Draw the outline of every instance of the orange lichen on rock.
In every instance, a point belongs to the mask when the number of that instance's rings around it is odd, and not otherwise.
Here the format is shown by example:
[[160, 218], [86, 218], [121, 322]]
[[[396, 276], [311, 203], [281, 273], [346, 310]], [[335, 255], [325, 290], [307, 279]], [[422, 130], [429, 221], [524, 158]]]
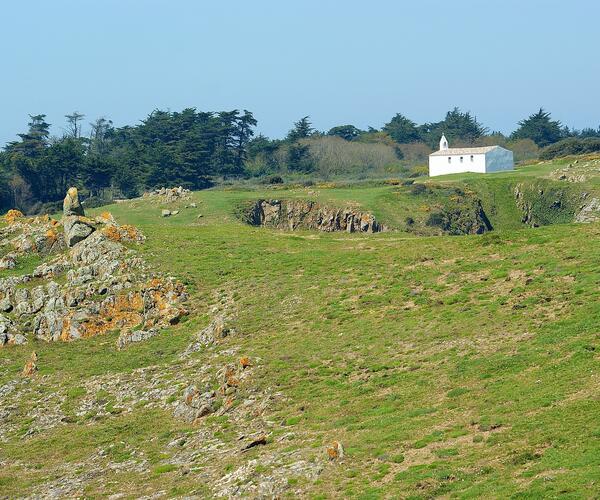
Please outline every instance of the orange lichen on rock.
[[51, 228], [46, 231], [46, 238], [52, 243], [53, 243], [57, 240], [58, 236], [55, 230]]
[[30, 357], [30, 358], [23, 369], [22, 374], [22, 376], [26, 377], [30, 377], [34, 375], [34, 373], [38, 371], [37, 364], [37, 355], [35, 351], [33, 351]]
[[140, 231], [134, 226], [130, 225], [117, 226], [116, 224], [107, 224], [102, 230], [103, 234], [112, 241], [121, 242], [127, 241], [132, 242], [140, 242], [144, 240], [144, 238]]
[[[116, 296], [113, 300], [105, 302], [102, 306], [98, 315], [87, 321], [79, 325], [81, 337], [87, 338], [107, 333], [114, 330], [123, 330], [131, 328], [142, 323], [143, 319], [144, 304], [142, 296], [139, 292], [133, 292], [128, 294]], [[71, 340], [70, 329], [65, 329], [60, 340]]]
[[249, 357], [242, 357], [240, 360], [240, 364], [244, 369], [248, 367], [252, 366]]
[[127, 239], [134, 242], [143, 240], [143, 237], [139, 229], [134, 226], [130, 225], [121, 225], [120, 230], [125, 232], [126, 238]]
[[18, 218], [19, 219], [20, 219], [24, 218], [24, 214], [20, 211], [15, 209], [11, 209], [5, 214], [5, 219], [8, 224], [12, 224], [16, 222]]
[[121, 241], [121, 234], [117, 227], [113, 225], [107, 225], [106, 227], [102, 229], [102, 233], [109, 239], [113, 241], [117, 241], [117, 242]]
[[334, 441], [326, 450], [328, 456], [330, 460], [341, 460], [344, 456], [344, 450], [342, 445], [338, 441]]

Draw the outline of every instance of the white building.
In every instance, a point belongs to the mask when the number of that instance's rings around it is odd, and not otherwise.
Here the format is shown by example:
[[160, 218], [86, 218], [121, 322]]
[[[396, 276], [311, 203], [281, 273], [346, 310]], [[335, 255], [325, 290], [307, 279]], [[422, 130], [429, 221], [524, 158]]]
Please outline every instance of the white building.
[[449, 148], [447, 138], [443, 135], [440, 141], [440, 149], [429, 155], [429, 176], [436, 176], [454, 173], [469, 172], [486, 173], [510, 170], [514, 170], [513, 152], [499, 146], [492, 146], [468, 148]]

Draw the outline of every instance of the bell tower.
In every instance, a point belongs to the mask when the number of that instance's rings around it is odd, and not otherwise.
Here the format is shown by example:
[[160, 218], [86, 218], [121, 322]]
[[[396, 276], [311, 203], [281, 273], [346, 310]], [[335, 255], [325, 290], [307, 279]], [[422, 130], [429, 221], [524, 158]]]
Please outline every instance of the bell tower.
[[439, 146], [440, 150], [447, 150], [448, 148], [448, 142], [444, 134], [443, 134], [440, 140]]

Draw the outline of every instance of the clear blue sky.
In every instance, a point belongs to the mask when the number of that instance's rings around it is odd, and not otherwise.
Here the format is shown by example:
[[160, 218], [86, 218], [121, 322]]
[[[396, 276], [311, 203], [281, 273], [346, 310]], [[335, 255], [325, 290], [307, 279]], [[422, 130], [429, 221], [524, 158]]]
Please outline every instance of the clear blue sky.
[[455, 106], [471, 111], [489, 128], [510, 133], [517, 121], [542, 106], [567, 125], [579, 128], [600, 125], [600, 71], [599, 42], [600, 3], [596, 0], [394, 0], [238, 0], [220, 1], [198, 0], [4, 0], [0, 6], [0, 145], [26, 128], [27, 114], [46, 113], [56, 135], [62, 133], [64, 114], [76, 110], [86, 114], [86, 122], [103, 115], [119, 126], [136, 123], [155, 108], [177, 110], [190, 106], [203, 110], [250, 109], [259, 121], [258, 130], [272, 137], [283, 136], [297, 118], [310, 114], [315, 127], [324, 130], [339, 124], [380, 127], [398, 111], [418, 122], [441, 120], [446, 111]]

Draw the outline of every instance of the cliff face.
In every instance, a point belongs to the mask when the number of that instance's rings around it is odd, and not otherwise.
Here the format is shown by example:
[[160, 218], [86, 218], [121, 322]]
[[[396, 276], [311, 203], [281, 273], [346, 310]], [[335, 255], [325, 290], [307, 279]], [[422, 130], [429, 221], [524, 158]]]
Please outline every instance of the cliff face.
[[479, 199], [464, 199], [457, 203], [452, 203], [440, 209], [431, 212], [426, 224], [432, 227], [438, 227], [443, 233], [451, 235], [480, 234], [493, 230], [493, 228], [485, 212]]
[[253, 226], [265, 226], [288, 230], [309, 229], [329, 232], [338, 231], [374, 233], [384, 231], [385, 227], [374, 219], [373, 215], [348, 208], [342, 209], [324, 206], [312, 201], [300, 200], [257, 200], [243, 215], [244, 220]]

